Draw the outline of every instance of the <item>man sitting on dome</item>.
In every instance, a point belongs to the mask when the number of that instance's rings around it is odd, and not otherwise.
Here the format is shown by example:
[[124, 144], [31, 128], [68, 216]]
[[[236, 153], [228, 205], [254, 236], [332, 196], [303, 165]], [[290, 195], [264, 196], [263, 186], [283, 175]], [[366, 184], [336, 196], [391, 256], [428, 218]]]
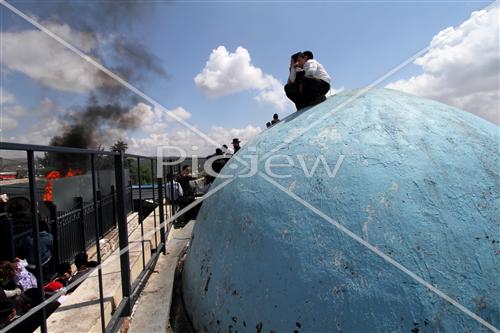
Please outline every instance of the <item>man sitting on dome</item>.
[[315, 60], [311, 51], [305, 51], [302, 53], [297, 53], [291, 56], [290, 74], [288, 82], [285, 86], [285, 91], [288, 98], [294, 102], [298, 110], [308, 106], [316, 105], [326, 100], [326, 95], [330, 89], [330, 83], [331, 79], [323, 66]]

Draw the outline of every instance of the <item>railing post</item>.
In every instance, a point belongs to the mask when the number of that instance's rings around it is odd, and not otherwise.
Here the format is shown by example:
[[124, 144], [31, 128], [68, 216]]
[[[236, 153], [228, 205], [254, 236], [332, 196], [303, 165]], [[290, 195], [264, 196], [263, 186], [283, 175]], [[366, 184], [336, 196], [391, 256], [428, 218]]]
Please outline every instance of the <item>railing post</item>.
[[54, 257], [56, 266], [54, 267], [58, 267], [61, 263], [61, 240], [60, 236], [59, 231], [56, 206], [54, 204], [50, 204], [49, 207], [50, 216], [50, 220], [53, 221], [51, 231], [53, 235], [54, 239], [53, 245], [54, 251], [53, 259]]
[[[34, 242], [35, 260], [37, 280], [37, 285], [42, 301], [45, 300], [43, 289], [43, 271], [41, 263], [39, 231], [39, 225], [37, 205], [36, 186], [36, 172], [34, 155], [34, 151], [28, 150], [27, 152], [28, 168], [29, 187], [31, 207], [32, 230]], [[46, 311], [44, 306], [41, 311], [42, 315], [41, 319], [40, 328], [42, 333], [47, 333], [46, 316]]]
[[142, 201], [142, 184], [140, 168], [140, 157], [137, 157], [137, 174], [138, 178], [139, 194], [139, 206], [138, 204], [139, 213], [138, 215], [141, 232], [141, 244], [142, 254], [143, 270], [144, 270], [146, 266], [145, 255], [144, 234], [143, 220]]
[[[130, 206], [130, 211], [128, 212], [132, 212], [134, 209], [133, 191], [133, 189], [132, 182], [133, 181], [129, 180], [129, 198], [128, 198]], [[131, 167], [129, 170], [130, 170], [129, 172], [131, 171]], [[130, 176], [131, 178], [131, 175]]]
[[157, 178], [158, 190], [159, 210], [160, 226], [160, 239], [162, 244], [163, 242], [163, 253], [166, 254], [166, 244], [165, 225], [165, 220], [164, 211], [163, 200], [164, 202], [163, 195], [163, 189], [162, 178]]
[[[155, 180], [154, 173], [154, 159], [151, 159], [151, 173], [152, 193], [152, 200], [155, 205], [156, 205], [155, 196], [155, 185], [154, 178]], [[155, 251], [159, 250], [158, 249], [157, 227], [156, 214], [156, 206], [155, 206], [153, 211], [154, 227], [155, 233], [154, 231], [155, 239]]]
[[75, 198], [77, 206], [80, 211], [79, 216], [80, 214], [80, 230], [81, 234], [80, 237], [82, 244], [81, 252], [85, 252], [86, 250], [86, 234], [85, 229], [84, 210], [84, 206], [83, 199], [82, 197], [78, 197], [76, 198]]
[[[174, 193], [174, 181], [173, 168], [171, 162], [169, 165], [170, 185], [168, 186], [170, 186], [171, 210], [171, 217], [175, 215], [176, 209], [176, 204], [175, 195], [177, 195], [177, 193]], [[172, 221], [173, 224], [176, 221]]]
[[[166, 166], [163, 166], [163, 176], [164, 190], [165, 204], [164, 209], [165, 217], [165, 221], [168, 221], [168, 202], [172, 200], [168, 200], [168, 192], [167, 186], [168, 188], [168, 182], [166, 176]], [[169, 231], [170, 223], [166, 222], [165, 225], [165, 227], [168, 234]]]
[[99, 296], [100, 304], [101, 326], [101, 331], [105, 333], [105, 322], [104, 301], [103, 288], [102, 273], [101, 264], [100, 241], [100, 229], [99, 222], [103, 223], [102, 222], [102, 218], [98, 219], [101, 213], [102, 205], [99, 208], [98, 204], [98, 200], [100, 200], [100, 191], [97, 190], [97, 182], [95, 162], [95, 154], [91, 154], [91, 165], [92, 183], [93, 201], [94, 213], [95, 235], [95, 241], [96, 251], [98, 266], [98, 278]]
[[116, 228], [117, 225], [117, 221], [116, 206], [116, 199], [115, 186], [112, 185], [111, 187], [112, 205], [112, 212], [113, 224]]
[[130, 300], [131, 290], [130, 263], [128, 247], [128, 235], [127, 216], [125, 210], [125, 190], [124, 167], [124, 155], [122, 150], [119, 155], [115, 155], [115, 178], [117, 197], [117, 219], [119, 235], [119, 239], [121, 272], [122, 292], [123, 298], [126, 301], [122, 315], [127, 316], [131, 315], [131, 304]]
[[105, 232], [103, 224], [103, 213], [102, 195], [101, 190], [97, 190], [96, 193], [97, 199], [98, 213], [98, 217], [99, 235], [101, 237], [103, 237]]

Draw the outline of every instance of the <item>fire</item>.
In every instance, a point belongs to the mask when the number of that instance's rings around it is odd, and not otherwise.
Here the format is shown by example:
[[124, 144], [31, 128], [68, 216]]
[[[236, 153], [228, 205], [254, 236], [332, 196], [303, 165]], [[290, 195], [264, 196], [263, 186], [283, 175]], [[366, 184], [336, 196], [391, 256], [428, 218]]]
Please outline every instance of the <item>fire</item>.
[[72, 170], [74, 169], [69, 168], [64, 176], [62, 172], [56, 171], [52, 171], [48, 173], [45, 177], [47, 181], [42, 198], [43, 201], [52, 201], [53, 199], [52, 186], [52, 180], [60, 178], [77, 176], [82, 174], [81, 170], [77, 169]]

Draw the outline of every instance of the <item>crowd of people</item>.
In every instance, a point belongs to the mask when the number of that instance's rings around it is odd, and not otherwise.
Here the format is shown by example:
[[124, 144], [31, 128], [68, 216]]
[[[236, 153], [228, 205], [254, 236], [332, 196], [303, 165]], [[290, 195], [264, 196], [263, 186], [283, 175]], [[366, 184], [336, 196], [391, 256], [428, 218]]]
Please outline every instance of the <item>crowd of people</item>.
[[8, 331], [10, 333], [29, 333], [34, 331], [40, 326], [42, 313], [39, 311], [27, 318], [19, 319], [31, 309], [43, 302], [43, 300], [59, 292], [63, 295], [58, 297], [56, 301], [49, 303], [45, 306], [45, 313], [47, 318], [64, 302], [64, 295], [73, 292], [85, 280], [84, 276], [90, 273], [90, 268], [95, 267], [99, 264], [94, 261], [89, 261], [86, 252], [76, 254], [74, 262], [77, 271], [73, 271], [71, 264], [67, 262], [60, 264], [57, 268], [56, 275], [50, 279], [45, 283], [38, 283], [33, 271], [29, 268], [28, 262], [25, 259], [17, 258], [13, 261], [0, 261], [0, 330], [17, 320], [21, 322]]

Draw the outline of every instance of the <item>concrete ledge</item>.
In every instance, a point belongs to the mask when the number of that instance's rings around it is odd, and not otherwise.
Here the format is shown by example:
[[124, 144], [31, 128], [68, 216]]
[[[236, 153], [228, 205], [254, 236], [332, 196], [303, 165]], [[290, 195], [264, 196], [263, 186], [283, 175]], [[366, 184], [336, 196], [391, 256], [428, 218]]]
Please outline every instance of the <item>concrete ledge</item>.
[[[101, 332], [101, 325], [99, 295], [98, 280], [98, 274], [96, 270], [70, 295], [66, 297], [65, 301], [52, 316], [48, 318], [47, 323], [48, 331], [52, 333], [81, 332]], [[122, 299], [120, 262], [119, 255], [119, 249], [115, 249], [103, 262], [102, 267], [103, 287], [105, 315], [105, 325], [109, 322], [113, 311]], [[143, 269], [142, 247], [141, 240], [141, 229], [137, 219], [137, 214], [133, 214], [128, 217], [129, 225], [129, 250], [131, 281], [135, 280]], [[154, 235], [145, 236], [144, 249], [145, 262], [147, 262], [151, 256], [151, 251], [155, 244]], [[143, 221], [144, 235], [154, 230], [154, 222], [152, 214]], [[159, 213], [157, 208], [157, 217]]]
[[166, 332], [169, 322], [169, 317], [172, 300], [172, 294], [176, 267], [182, 255], [192, 236], [192, 232], [195, 221], [190, 221], [183, 229], [173, 229], [168, 238], [166, 248], [166, 255], [160, 255], [154, 271], [150, 277], [135, 306], [129, 330], [128, 333], [161, 332]]

